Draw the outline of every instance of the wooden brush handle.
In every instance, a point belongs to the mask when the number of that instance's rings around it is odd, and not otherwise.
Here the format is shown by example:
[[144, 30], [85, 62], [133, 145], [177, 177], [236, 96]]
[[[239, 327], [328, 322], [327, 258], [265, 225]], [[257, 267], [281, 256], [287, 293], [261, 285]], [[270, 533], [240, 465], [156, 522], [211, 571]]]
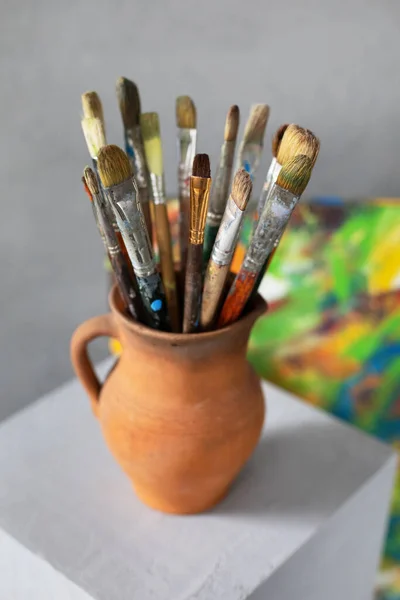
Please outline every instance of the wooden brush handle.
[[218, 327], [222, 327], [230, 324], [236, 321], [242, 313], [249, 299], [256, 282], [257, 274], [252, 272], [246, 271], [242, 269], [237, 275], [233, 283], [226, 299], [223, 305], [218, 321]]
[[184, 307], [183, 333], [193, 333], [198, 329], [201, 305], [202, 279], [203, 253], [203, 244], [189, 244], [188, 249], [186, 268], [185, 286]]
[[180, 213], [179, 217], [180, 221], [179, 226], [180, 259], [181, 263], [181, 272], [185, 274], [186, 270], [186, 265], [187, 259], [189, 231], [190, 209], [190, 198], [185, 196], [180, 196]]
[[181, 325], [179, 311], [179, 304], [176, 280], [173, 261], [172, 244], [166, 204], [154, 204], [154, 212], [157, 240], [160, 256], [161, 270], [171, 324], [172, 332], [179, 332], [181, 329]]
[[215, 322], [218, 315], [218, 310], [224, 298], [223, 292], [224, 292], [225, 283], [229, 273], [229, 264], [222, 266], [215, 263], [214, 261], [210, 260], [207, 267], [203, 291], [201, 311], [201, 328], [204, 330], [210, 330]]

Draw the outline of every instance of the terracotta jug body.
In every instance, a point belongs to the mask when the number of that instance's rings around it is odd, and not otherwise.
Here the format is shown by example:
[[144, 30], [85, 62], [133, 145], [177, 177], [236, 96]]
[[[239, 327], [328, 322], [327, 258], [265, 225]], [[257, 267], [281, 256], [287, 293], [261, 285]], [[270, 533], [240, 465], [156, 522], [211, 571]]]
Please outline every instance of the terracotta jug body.
[[[106, 441], [114, 457], [131, 480], [137, 494], [144, 503], [160, 511], [180, 514], [201, 512], [211, 507], [224, 497], [234, 479], [250, 456], [259, 439], [264, 419], [264, 402], [259, 380], [246, 358], [248, 338], [254, 321], [266, 310], [266, 303], [258, 296], [251, 311], [234, 324], [218, 331], [195, 334], [173, 334], [156, 331], [132, 321], [123, 313], [118, 292], [115, 287], [110, 294], [111, 313], [90, 319], [77, 328], [70, 343], [73, 366], [90, 399], [94, 413], [98, 418]], [[99, 382], [87, 354], [88, 342], [98, 336], [116, 337], [121, 343], [123, 352], [103, 384]]]

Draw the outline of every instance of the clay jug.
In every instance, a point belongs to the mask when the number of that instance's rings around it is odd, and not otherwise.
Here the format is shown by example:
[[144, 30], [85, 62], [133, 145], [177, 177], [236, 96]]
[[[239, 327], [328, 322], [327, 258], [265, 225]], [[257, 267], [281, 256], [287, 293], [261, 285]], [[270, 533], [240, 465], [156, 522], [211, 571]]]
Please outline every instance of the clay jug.
[[[251, 311], [237, 322], [221, 330], [196, 334], [173, 334], [156, 331], [133, 321], [124, 314], [118, 292], [114, 286], [109, 297], [111, 313], [89, 319], [77, 328], [70, 343], [73, 366], [90, 399], [94, 414], [98, 418], [106, 441], [116, 460], [131, 480], [138, 496], [147, 505], [164, 512], [181, 514], [201, 512], [211, 507], [224, 497], [234, 479], [250, 456], [259, 439], [264, 419], [264, 402], [259, 380], [246, 358], [247, 343], [253, 323], [266, 309], [266, 303], [258, 296]], [[87, 353], [87, 343], [99, 336], [115, 336], [121, 343], [123, 352], [103, 384], [99, 382]]]

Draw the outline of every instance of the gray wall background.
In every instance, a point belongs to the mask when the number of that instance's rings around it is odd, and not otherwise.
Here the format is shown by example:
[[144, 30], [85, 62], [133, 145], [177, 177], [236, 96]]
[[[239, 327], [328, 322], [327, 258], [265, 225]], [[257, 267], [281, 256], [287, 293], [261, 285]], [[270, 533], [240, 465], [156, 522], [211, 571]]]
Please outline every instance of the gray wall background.
[[[102, 249], [79, 178], [88, 158], [80, 127], [80, 93], [95, 88], [103, 100], [110, 143], [121, 143], [121, 125], [113, 88], [119, 74], [134, 79], [140, 86], [143, 110], [158, 110], [161, 118], [168, 192], [174, 193], [176, 168], [174, 108], [176, 95], [191, 94], [197, 104], [199, 119], [199, 150], [210, 153], [214, 166], [217, 157], [227, 108], [234, 102], [240, 105], [243, 123], [253, 102], [268, 102], [272, 108], [267, 134], [267, 149], [273, 132], [280, 123], [294, 121], [314, 130], [322, 140], [321, 153], [308, 192], [314, 194], [371, 195], [394, 196], [399, 194], [398, 158], [400, 10], [397, 0], [275, 1], [201, 0], [171, 1], [52, 0], [0, 0], [0, 44], [1, 101], [0, 154], [1, 209], [0, 222], [1, 307], [0, 314], [0, 418], [30, 402], [70, 377], [69, 338], [77, 323], [105, 310], [105, 279], [102, 267]], [[95, 347], [95, 358], [105, 353], [105, 344]], [[266, 153], [264, 171], [270, 159]]]

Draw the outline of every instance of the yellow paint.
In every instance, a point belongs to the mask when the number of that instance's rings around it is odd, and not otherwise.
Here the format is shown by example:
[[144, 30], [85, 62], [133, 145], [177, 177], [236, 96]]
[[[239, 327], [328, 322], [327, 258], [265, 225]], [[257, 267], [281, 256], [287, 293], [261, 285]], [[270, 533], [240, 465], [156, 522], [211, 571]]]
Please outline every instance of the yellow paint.
[[161, 141], [160, 137], [156, 138], [152, 138], [144, 141], [144, 148], [149, 171], [160, 177], [163, 173], [163, 161]]

